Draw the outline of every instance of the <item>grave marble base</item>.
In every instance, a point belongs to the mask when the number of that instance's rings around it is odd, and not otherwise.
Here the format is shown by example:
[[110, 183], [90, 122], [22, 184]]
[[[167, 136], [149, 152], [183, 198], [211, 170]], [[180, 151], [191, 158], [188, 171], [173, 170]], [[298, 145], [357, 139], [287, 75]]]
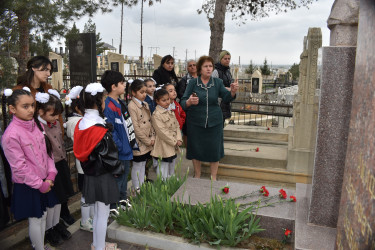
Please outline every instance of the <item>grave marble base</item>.
[[[187, 180], [173, 196], [171, 200], [179, 198], [181, 202], [189, 203], [189, 196], [190, 198], [190, 204], [204, 203], [209, 202], [211, 193], [211, 184], [212, 182], [212, 195], [219, 195], [223, 198], [232, 198], [260, 190], [261, 185], [257, 186], [248, 184], [236, 183], [229, 183], [222, 181], [211, 182], [209, 180], [189, 178]], [[260, 218], [260, 227], [266, 230], [256, 235], [262, 237], [272, 238], [280, 240], [283, 240], [283, 228], [292, 229], [294, 232], [295, 211], [296, 203], [292, 202], [282, 202], [284, 203], [277, 204], [273, 207], [266, 207], [259, 209], [257, 214]], [[275, 188], [267, 187], [271, 196], [279, 194], [279, 189]], [[256, 200], [261, 196], [255, 196], [239, 201], [241, 203], [245, 203]], [[229, 194], [222, 194], [221, 188], [228, 184], [230, 188]], [[295, 194], [295, 190], [283, 189], [287, 192], [288, 197]], [[297, 195], [297, 203], [299, 198]]]
[[[306, 249], [329, 250], [334, 249], [335, 243], [336, 234], [337, 230], [334, 228], [312, 225], [314, 224], [309, 224], [307, 219], [309, 208], [308, 209], [309, 201], [308, 191], [309, 185], [297, 183], [296, 187], [297, 203], [296, 209], [295, 232], [295, 249]], [[322, 214], [326, 211], [321, 210]]]
[[[154, 248], [166, 250], [208, 250], [217, 249], [217, 247], [210, 246], [209, 244], [205, 243], [198, 245], [193, 245], [187, 240], [180, 237], [151, 232], [149, 231], [141, 231], [136, 229], [120, 225], [115, 221], [109, 225], [107, 232], [108, 238], [120, 241], [125, 241], [127, 242], [145, 246]], [[241, 248], [222, 247], [219, 249], [228, 250], [241, 250]]]

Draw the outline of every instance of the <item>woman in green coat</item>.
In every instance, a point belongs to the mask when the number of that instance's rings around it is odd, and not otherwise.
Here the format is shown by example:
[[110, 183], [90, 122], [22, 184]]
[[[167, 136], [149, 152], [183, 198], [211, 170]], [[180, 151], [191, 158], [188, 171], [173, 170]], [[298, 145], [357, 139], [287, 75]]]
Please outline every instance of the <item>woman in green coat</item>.
[[195, 178], [200, 178], [201, 172], [201, 161], [210, 162], [211, 174], [212, 180], [216, 180], [217, 171], [218, 171], [219, 160], [224, 156], [223, 137], [223, 117], [221, 109], [218, 103], [219, 96], [224, 102], [230, 102], [235, 98], [238, 87], [237, 82], [231, 84], [229, 92], [225, 87], [221, 79], [212, 77], [213, 67], [214, 63], [212, 58], [207, 56], [203, 56], [198, 59], [197, 66], [198, 78], [190, 80], [181, 101], [182, 108], [187, 112], [187, 129], [188, 133], [187, 154], [187, 159], [192, 159], [195, 172]]

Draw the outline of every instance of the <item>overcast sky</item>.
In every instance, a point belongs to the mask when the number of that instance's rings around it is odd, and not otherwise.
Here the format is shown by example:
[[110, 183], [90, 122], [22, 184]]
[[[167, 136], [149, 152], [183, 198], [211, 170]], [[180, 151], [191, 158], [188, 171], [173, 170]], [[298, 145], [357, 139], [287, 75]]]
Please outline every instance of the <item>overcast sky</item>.
[[[268, 64], [288, 64], [299, 63], [299, 58], [303, 48], [303, 37], [307, 35], [308, 27], [321, 27], [323, 37], [323, 46], [329, 46], [329, 30], [327, 26], [327, 20], [334, 0], [318, 0], [307, 8], [303, 8], [255, 21], [248, 20], [244, 25], [238, 26], [228, 14], [226, 18], [226, 28], [223, 47], [232, 53], [232, 63], [238, 64], [241, 56], [241, 64], [249, 64], [251, 59], [255, 65], [262, 64], [266, 56]], [[185, 60], [187, 50], [187, 58], [193, 58], [208, 54], [210, 32], [208, 22], [204, 14], [198, 15], [196, 10], [200, 7], [203, 1], [199, 0], [164, 0], [160, 3], [157, 3], [150, 7], [145, 5], [144, 9], [143, 38], [144, 56], [150, 56], [151, 51], [150, 47], [158, 47], [158, 55], [173, 54], [173, 47], [175, 47], [175, 58]], [[140, 56], [140, 4], [131, 8], [124, 8], [123, 54], [134, 56]], [[97, 14], [92, 18], [103, 41], [113, 45], [118, 49], [120, 41], [121, 6], [117, 6], [110, 14]], [[77, 28], [82, 32], [88, 17], [76, 21]], [[54, 42], [52, 46], [61, 46]], [[157, 52], [153, 48], [152, 53]]]

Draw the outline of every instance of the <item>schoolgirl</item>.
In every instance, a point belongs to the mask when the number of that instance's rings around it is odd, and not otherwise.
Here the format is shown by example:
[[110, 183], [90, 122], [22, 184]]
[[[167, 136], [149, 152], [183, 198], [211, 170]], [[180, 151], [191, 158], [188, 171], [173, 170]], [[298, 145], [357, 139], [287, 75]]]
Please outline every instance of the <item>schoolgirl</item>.
[[2, 144], [5, 155], [10, 165], [12, 173], [12, 181], [14, 182], [11, 206], [11, 210], [16, 220], [28, 218], [29, 226], [29, 235], [33, 248], [37, 250], [44, 250], [44, 240], [47, 212], [47, 208], [53, 208], [58, 202], [57, 198], [54, 193], [50, 191], [54, 184], [55, 177], [57, 173], [53, 159], [52, 148], [48, 142], [48, 138], [43, 135], [44, 131], [39, 130], [36, 125], [34, 118], [34, 99], [28, 88], [24, 87], [13, 92], [10, 89], [5, 91], [10, 111], [13, 115], [13, 120], [7, 128], [2, 138]]
[[[66, 121], [67, 119], [66, 126], [66, 132], [68, 137], [74, 142], [74, 132], [76, 125], [80, 119], [82, 119], [83, 115], [80, 109], [83, 109], [82, 104], [79, 100], [80, 94], [83, 88], [82, 86], [76, 86], [71, 89], [69, 93], [65, 98], [65, 107]], [[81, 197], [81, 214], [80, 229], [92, 232], [93, 230], [92, 222], [93, 208], [93, 204], [87, 204], [83, 195]], [[80, 162], [76, 157], [75, 163], [78, 173], [78, 188], [80, 192], [82, 192], [83, 186], [84, 177], [84, 173], [81, 166]]]
[[154, 79], [150, 78], [149, 78], [145, 80], [146, 88], [146, 94], [145, 102], [147, 102], [148, 103], [151, 114], [154, 112], [156, 106], [154, 101], [153, 98], [155, 91], [156, 87], [156, 83]]
[[[36, 93], [35, 97], [36, 101], [36, 109], [34, 115], [36, 124], [40, 131], [44, 131], [51, 144], [55, 165], [58, 172], [52, 190], [56, 195], [60, 203], [53, 208], [47, 208], [46, 239], [52, 246], [56, 246], [62, 243], [71, 237], [70, 233], [60, 221], [60, 214], [63, 208], [67, 210], [67, 204], [68, 198], [74, 194], [74, 192], [70, 176], [70, 169], [66, 160], [66, 152], [60, 124], [58, 119], [63, 111], [63, 107], [60, 98], [60, 96], [56, 90], [50, 89], [49, 88], [48, 93]], [[67, 213], [70, 215], [69, 210]]]
[[185, 111], [184, 111], [180, 105], [176, 100], [177, 96], [177, 93], [174, 85], [170, 83], [168, 83], [161, 88], [165, 89], [168, 92], [170, 100], [170, 105], [169, 110], [170, 108], [173, 112], [174, 111], [176, 118], [179, 124], [181, 131], [185, 123], [186, 115]]
[[83, 118], [79, 120], [75, 128], [73, 150], [76, 157], [81, 163], [82, 168], [84, 172], [84, 179], [82, 195], [85, 197], [85, 202], [89, 204], [94, 204], [93, 233], [93, 241], [91, 249], [99, 250], [106, 249], [117, 249], [114, 243], [105, 243], [107, 225], [110, 209], [110, 204], [118, 201], [120, 196], [117, 184], [115, 178], [112, 173], [119, 167], [121, 163], [118, 159], [118, 152], [109, 130], [104, 119], [103, 110], [105, 97], [103, 93], [104, 89], [100, 83], [90, 83], [81, 92], [79, 100], [82, 105]]
[[182, 138], [179, 124], [173, 111], [169, 109], [170, 103], [170, 99], [168, 91], [164, 89], [160, 89], [156, 91], [154, 97], [157, 105], [155, 110], [152, 116], [152, 123], [155, 130], [156, 134], [155, 144], [151, 154], [155, 159], [161, 159], [157, 171], [158, 174], [161, 174], [163, 181], [174, 174], [175, 160], [179, 151], [179, 147], [182, 143]]
[[133, 123], [136, 139], [139, 149], [137, 150], [133, 150], [133, 165], [131, 175], [133, 190], [139, 191], [140, 187], [144, 182], [146, 161], [150, 158], [150, 153], [153, 147], [155, 140], [155, 133], [151, 123], [151, 115], [148, 104], [144, 101], [146, 97], [146, 86], [143, 80], [136, 79], [132, 82], [130, 86], [130, 90], [132, 98], [128, 105], [128, 109]]

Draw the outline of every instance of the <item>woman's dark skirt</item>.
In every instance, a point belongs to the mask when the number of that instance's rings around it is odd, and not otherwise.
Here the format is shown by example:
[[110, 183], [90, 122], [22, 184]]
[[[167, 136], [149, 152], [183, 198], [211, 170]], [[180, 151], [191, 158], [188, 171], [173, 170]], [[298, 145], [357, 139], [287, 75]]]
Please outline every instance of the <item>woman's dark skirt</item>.
[[84, 178], [83, 189], [82, 194], [85, 199], [85, 203], [89, 204], [93, 204], [97, 201], [104, 202], [102, 203], [109, 204], [118, 202], [120, 195], [117, 183], [114, 176], [110, 173], [107, 173], [99, 176], [91, 176], [85, 175]]
[[54, 185], [51, 190], [56, 194], [60, 204], [61, 203], [67, 202], [68, 198], [74, 195], [73, 185], [71, 180], [70, 169], [66, 160], [62, 160], [55, 163], [56, 168], [58, 172], [55, 178]]
[[223, 137], [223, 128], [221, 123], [213, 127], [206, 128], [192, 124], [188, 120], [187, 125], [187, 129], [189, 134], [187, 138], [187, 153], [186, 158], [190, 160], [194, 159], [205, 162], [216, 162], [220, 160], [224, 156]]
[[37, 189], [32, 188], [26, 184], [14, 183], [13, 190], [13, 194], [11, 202], [11, 210], [16, 220], [20, 220], [31, 217], [41, 218], [47, 207], [50, 208], [54, 207], [56, 204], [60, 204], [54, 192], [50, 191], [46, 193], [42, 193]]

